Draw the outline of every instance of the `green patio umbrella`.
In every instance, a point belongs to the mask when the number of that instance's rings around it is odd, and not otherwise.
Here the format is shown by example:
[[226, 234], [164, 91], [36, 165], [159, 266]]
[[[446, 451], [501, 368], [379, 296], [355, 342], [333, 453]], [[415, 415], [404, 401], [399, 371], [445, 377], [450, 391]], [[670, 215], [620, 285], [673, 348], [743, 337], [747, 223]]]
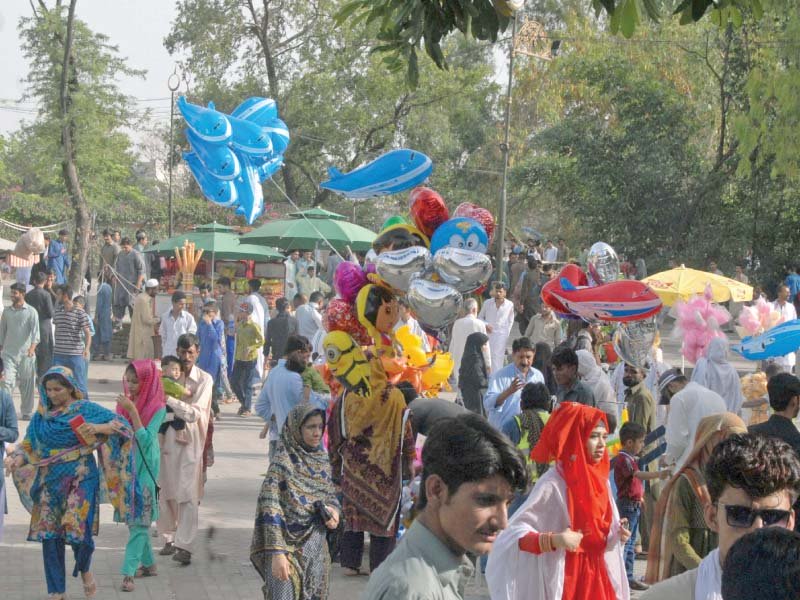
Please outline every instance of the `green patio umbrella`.
[[200, 232], [225, 232], [235, 234], [239, 228], [218, 223], [216, 221], [211, 223], [196, 226], [193, 231]]
[[318, 245], [323, 246], [326, 240], [341, 254], [347, 245], [354, 251], [366, 251], [370, 249], [376, 234], [365, 228], [346, 221], [344, 216], [334, 213], [328, 213], [332, 216], [320, 216], [329, 212], [322, 209], [311, 209], [318, 212], [314, 215], [309, 215], [309, 211], [303, 211], [305, 217], [282, 219], [268, 222], [242, 237], [246, 243], [259, 243], [277, 247], [284, 251], [313, 249]]
[[305, 217], [309, 218], [322, 219], [347, 220], [346, 216], [321, 208], [318, 207], [297, 212], [289, 213], [288, 216], [295, 218], [301, 218]]

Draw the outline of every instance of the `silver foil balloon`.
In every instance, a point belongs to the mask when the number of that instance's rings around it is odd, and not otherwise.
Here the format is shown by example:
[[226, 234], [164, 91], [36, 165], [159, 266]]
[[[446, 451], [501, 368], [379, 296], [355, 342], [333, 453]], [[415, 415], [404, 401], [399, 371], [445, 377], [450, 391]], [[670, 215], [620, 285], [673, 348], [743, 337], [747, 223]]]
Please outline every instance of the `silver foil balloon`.
[[383, 252], [374, 259], [376, 271], [380, 278], [390, 286], [401, 293], [405, 293], [408, 289], [411, 277], [424, 272], [431, 267], [431, 257], [428, 249], [420, 246], [414, 246], [408, 248]]
[[643, 320], [619, 323], [613, 337], [615, 351], [623, 361], [636, 367], [642, 368], [646, 366], [658, 329], [655, 316]]
[[589, 250], [587, 258], [587, 269], [591, 278], [595, 284], [600, 285], [614, 281], [618, 279], [620, 264], [619, 259], [615, 251], [610, 245], [603, 242], [596, 242]]
[[410, 283], [407, 294], [407, 299], [410, 306], [423, 326], [439, 330], [456, 320], [463, 303], [462, 295], [456, 288], [448, 284], [420, 278], [413, 278]]
[[433, 268], [443, 281], [453, 286], [463, 293], [470, 292], [482, 286], [487, 282], [493, 271], [491, 261], [488, 255], [470, 250], [451, 247], [446, 247], [437, 251], [433, 259]]

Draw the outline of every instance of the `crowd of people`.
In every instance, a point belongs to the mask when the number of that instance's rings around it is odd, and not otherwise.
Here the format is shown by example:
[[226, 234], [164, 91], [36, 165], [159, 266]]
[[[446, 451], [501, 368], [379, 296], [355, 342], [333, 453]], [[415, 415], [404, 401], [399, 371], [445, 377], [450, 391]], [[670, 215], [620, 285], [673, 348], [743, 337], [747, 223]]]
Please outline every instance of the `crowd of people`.
[[[269, 464], [256, 504], [250, 559], [264, 582], [264, 598], [306, 600], [328, 598], [333, 561], [350, 577], [370, 572], [363, 599], [460, 598], [475, 569], [484, 571], [492, 599], [626, 599], [636, 590], [645, 598], [737, 599], [757, 581], [770, 582], [776, 599], [797, 597], [791, 566], [770, 557], [800, 555], [794, 508], [800, 496], [800, 434], [793, 422], [800, 412], [800, 383], [787, 360], [769, 365], [767, 402], [774, 413], [766, 422], [754, 422], [723, 340], [713, 342], [690, 376], [666, 363], [656, 343], [645, 367], [612, 362], [603, 328], [580, 321], [562, 322], [540, 299], [541, 287], [570, 256], [565, 240], [513, 254], [481, 298], [467, 299], [447, 345], [455, 364], [451, 380], [457, 399], [422, 398], [410, 384], [392, 384], [378, 361], [367, 358], [369, 395], [336, 394], [317, 368], [325, 362], [323, 317], [340, 256], [319, 265], [312, 252], [291, 252], [286, 261], [285, 295], [270, 305], [255, 278], [240, 298], [226, 276], [199, 288], [197, 297], [174, 291], [169, 309], [158, 315], [156, 298], [160, 285], [156, 263], [144, 259], [145, 234], [138, 232], [136, 246], [106, 230], [94, 318], [87, 313], [84, 297], [66, 285], [66, 240], [50, 240], [46, 254], [63, 263], [11, 286], [11, 303], [0, 319], [0, 368], [4, 376], [0, 402], [0, 453], [20, 435], [11, 391], [20, 388], [20, 418], [29, 421], [25, 434], [3, 461], [31, 518], [28, 540], [41, 542], [49, 597], [66, 597], [65, 547], [70, 544], [86, 598], [98, 590], [91, 568], [101, 497], [112, 501], [115, 520], [129, 526], [129, 539], [121, 567], [123, 592], [135, 590], [136, 578], [158, 575], [149, 529], [154, 523], [163, 544], [157, 554], [190, 565], [199, 526], [198, 508], [214, 458], [213, 436], [222, 403], [239, 402], [238, 417], [261, 419]], [[131, 321], [122, 391], [112, 412], [91, 401], [87, 377], [90, 359], [110, 359], [112, 335], [125, 318]], [[421, 337], [428, 352], [441, 345], [419, 325], [409, 304], [400, 301], [396, 324]], [[635, 557], [648, 559], [645, 580], [634, 574]], [[412, 516], [402, 513], [405, 494], [415, 488]], [[777, 306], [791, 305], [789, 283], [780, 288]], [[515, 324], [520, 334], [508, 346]], [[749, 555], [761, 566], [755, 574]]]

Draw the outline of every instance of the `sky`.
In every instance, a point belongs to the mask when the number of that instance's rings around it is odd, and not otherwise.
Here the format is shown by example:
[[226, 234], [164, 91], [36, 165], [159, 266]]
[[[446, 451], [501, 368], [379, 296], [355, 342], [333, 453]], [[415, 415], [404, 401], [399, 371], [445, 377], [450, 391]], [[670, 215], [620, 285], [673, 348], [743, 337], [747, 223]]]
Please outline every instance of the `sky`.
[[[127, 57], [129, 66], [147, 71], [144, 79], [123, 77], [119, 81], [122, 91], [137, 99], [138, 106], [152, 108], [156, 114], [168, 114], [170, 93], [166, 83], [174, 67], [174, 62], [163, 46], [163, 40], [169, 31], [175, 12], [175, 2], [168, 0], [77, 0], [76, 15], [87, 23], [92, 30], [106, 34], [119, 49], [121, 56]], [[0, 0], [0, 105], [0, 134], [6, 134], [17, 129], [23, 119], [32, 120], [33, 114], [19, 111], [29, 111], [36, 107], [29, 103], [17, 104], [25, 90], [24, 79], [28, 71], [28, 65], [22, 55], [17, 27], [20, 17], [32, 15], [29, 0]], [[54, 4], [53, 0], [46, 0], [48, 5]]]

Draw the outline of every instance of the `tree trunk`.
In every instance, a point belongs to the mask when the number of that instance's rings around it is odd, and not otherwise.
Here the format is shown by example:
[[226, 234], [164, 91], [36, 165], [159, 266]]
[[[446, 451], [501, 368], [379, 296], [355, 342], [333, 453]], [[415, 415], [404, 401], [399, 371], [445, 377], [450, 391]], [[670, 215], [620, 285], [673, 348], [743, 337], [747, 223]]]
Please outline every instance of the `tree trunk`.
[[77, 77], [74, 71], [74, 62], [72, 54], [73, 30], [76, 0], [71, 0], [67, 18], [60, 86], [60, 104], [62, 124], [61, 143], [63, 152], [62, 161], [62, 172], [66, 189], [75, 213], [75, 231], [72, 249], [72, 263], [68, 278], [69, 283], [75, 293], [79, 293], [87, 265], [89, 244], [91, 232], [91, 219], [89, 209], [82, 190], [76, 164], [76, 149], [74, 145], [75, 123], [70, 111], [72, 96], [78, 85]]

